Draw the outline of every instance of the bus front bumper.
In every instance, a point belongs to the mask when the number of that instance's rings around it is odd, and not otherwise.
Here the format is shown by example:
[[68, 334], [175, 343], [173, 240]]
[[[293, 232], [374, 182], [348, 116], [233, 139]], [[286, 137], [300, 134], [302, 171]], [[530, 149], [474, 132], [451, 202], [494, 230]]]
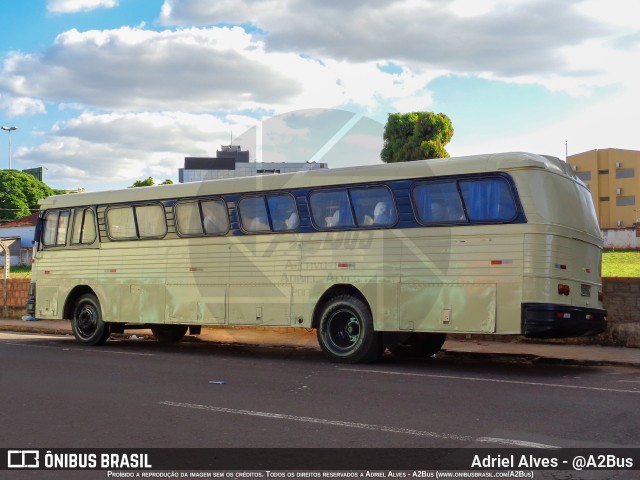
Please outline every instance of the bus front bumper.
[[522, 333], [525, 337], [534, 338], [560, 338], [595, 335], [604, 331], [607, 325], [606, 310], [600, 309], [553, 304], [522, 303]]

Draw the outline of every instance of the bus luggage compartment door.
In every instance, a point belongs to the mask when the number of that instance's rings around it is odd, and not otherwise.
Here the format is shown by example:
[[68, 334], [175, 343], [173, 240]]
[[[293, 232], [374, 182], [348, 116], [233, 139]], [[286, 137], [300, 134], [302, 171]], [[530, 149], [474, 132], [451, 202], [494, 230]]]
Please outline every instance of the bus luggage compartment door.
[[423, 331], [480, 332], [485, 333], [495, 332], [496, 318], [496, 284], [426, 284], [413, 283], [401, 285], [400, 308], [400, 330]]

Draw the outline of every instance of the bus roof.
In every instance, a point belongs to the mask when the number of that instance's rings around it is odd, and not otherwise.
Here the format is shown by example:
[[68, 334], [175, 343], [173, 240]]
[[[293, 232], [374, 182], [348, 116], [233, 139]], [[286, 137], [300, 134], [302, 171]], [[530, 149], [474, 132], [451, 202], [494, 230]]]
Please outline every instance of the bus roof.
[[337, 185], [348, 183], [365, 183], [377, 181], [387, 181], [436, 176], [502, 171], [531, 168], [545, 169], [577, 179], [572, 170], [566, 163], [554, 157], [521, 152], [510, 152], [438, 159], [421, 160], [408, 162], [316, 170], [283, 174], [272, 174], [260, 176], [243, 177], [176, 184], [85, 193], [59, 195], [48, 197], [40, 201], [41, 208], [59, 208], [72, 206], [147, 201], [198, 196], [220, 195], [224, 194]]

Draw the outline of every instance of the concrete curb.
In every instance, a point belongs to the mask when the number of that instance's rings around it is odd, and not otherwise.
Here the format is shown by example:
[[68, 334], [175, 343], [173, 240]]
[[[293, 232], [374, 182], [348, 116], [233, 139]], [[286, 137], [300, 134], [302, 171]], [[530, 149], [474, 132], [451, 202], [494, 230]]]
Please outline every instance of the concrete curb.
[[[610, 347], [604, 350], [597, 346], [568, 346], [544, 344], [512, 343], [453, 339], [447, 341], [438, 356], [442, 358], [453, 358], [473, 360], [514, 362], [528, 364], [573, 365], [588, 366], [622, 366], [640, 368], [640, 350], [621, 347]], [[297, 329], [280, 329], [263, 327], [253, 328], [244, 327], [226, 328], [215, 326], [203, 328], [202, 337], [193, 337], [193, 341], [202, 341], [226, 345], [253, 346], [263, 348], [289, 348], [299, 350], [319, 351], [313, 332], [301, 331]], [[44, 323], [15, 320], [0, 320], [0, 331], [10, 332], [73, 336], [70, 323], [63, 321], [52, 321]], [[128, 338], [132, 335], [140, 335], [141, 330], [133, 330], [129, 333], [115, 335], [116, 338]], [[150, 335], [149, 331], [142, 330], [144, 335]]]

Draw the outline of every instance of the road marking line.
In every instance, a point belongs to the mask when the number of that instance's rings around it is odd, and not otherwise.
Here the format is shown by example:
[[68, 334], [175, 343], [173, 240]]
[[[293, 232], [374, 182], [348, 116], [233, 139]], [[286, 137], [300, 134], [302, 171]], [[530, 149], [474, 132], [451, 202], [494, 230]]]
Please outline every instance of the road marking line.
[[[153, 356], [153, 353], [142, 353], [130, 352], [114, 351], [102, 349], [97, 349], [73, 348], [73, 351], [80, 351], [96, 353], [104, 353], [125, 355], [146, 356]], [[41, 348], [60, 349], [66, 351], [70, 351], [70, 348], [63, 348], [59, 346], [47, 345], [37, 345], [21, 343], [5, 342], [1, 342], [4, 344], [9, 345], [26, 347]]]
[[519, 440], [488, 437], [480, 437], [476, 438], [469, 436], [432, 432], [388, 426], [342, 421], [275, 413], [236, 409], [188, 403], [166, 401], [162, 401], [158, 404], [169, 406], [232, 414], [311, 423], [333, 426], [402, 434], [441, 439], [452, 440], [466, 442], [475, 442], [506, 445], [516, 447], [541, 448], [560, 448], [555, 446]]
[[365, 373], [372, 373], [392, 375], [425, 377], [471, 381], [501, 383], [553, 387], [558, 388], [577, 389], [599, 391], [621, 393], [629, 393], [640, 394], [639, 390], [627, 390], [597, 387], [593, 387], [574, 385], [568, 385], [537, 382], [532, 382], [509, 380], [470, 377], [447, 375], [425, 374], [402, 372], [398, 372], [379, 370], [372, 370], [352, 368], [338, 368], [338, 370]]

